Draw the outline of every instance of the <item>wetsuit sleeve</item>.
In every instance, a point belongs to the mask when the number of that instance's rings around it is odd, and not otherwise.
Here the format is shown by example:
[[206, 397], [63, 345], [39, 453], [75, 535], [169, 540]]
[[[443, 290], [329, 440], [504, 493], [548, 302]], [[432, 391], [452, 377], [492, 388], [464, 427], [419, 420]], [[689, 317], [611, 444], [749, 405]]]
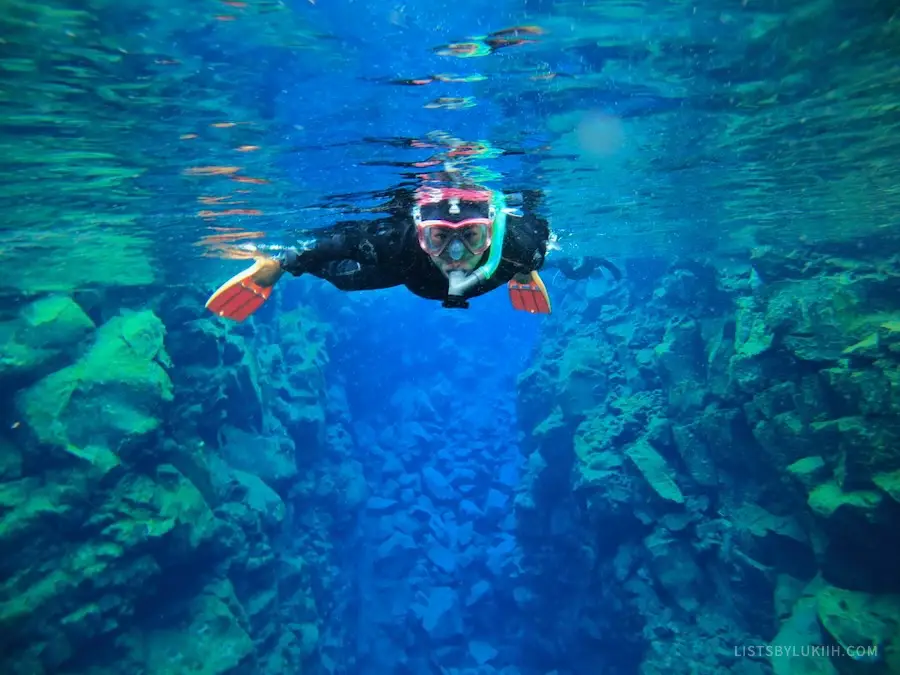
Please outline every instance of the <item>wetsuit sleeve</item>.
[[594, 275], [599, 268], [606, 269], [617, 282], [622, 278], [622, 274], [618, 267], [610, 261], [604, 258], [592, 256], [555, 258], [555, 256], [546, 261], [546, 268], [557, 269], [567, 278], [571, 280], [584, 280]]
[[522, 196], [522, 216], [507, 215], [507, 235], [504, 240], [503, 261], [512, 266], [514, 273], [518, 274], [539, 270], [543, 265], [550, 234], [548, 221], [538, 215], [536, 211], [540, 203], [542, 195], [539, 191], [523, 191]]
[[284, 252], [279, 260], [283, 269], [296, 276], [317, 269], [321, 269], [330, 262], [353, 261], [365, 266], [385, 266], [394, 264], [398, 256], [402, 254], [403, 238], [406, 227], [400, 219], [390, 218], [370, 221], [352, 221], [338, 223], [330, 227], [306, 231], [301, 235], [298, 245]]

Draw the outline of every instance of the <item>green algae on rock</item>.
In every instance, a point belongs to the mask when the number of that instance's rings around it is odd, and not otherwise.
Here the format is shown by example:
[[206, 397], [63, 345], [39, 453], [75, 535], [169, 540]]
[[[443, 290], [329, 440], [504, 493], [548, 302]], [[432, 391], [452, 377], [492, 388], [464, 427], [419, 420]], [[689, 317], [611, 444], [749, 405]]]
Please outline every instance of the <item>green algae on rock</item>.
[[[296, 564], [280, 557], [293, 542], [284, 538], [301, 495], [288, 496], [288, 484], [261, 476], [270, 449], [247, 446], [230, 454], [247, 472], [227, 464], [228, 452], [197, 437], [190, 422], [223, 404], [222, 394], [209, 395], [228, 379], [226, 363], [237, 367], [259, 351], [269, 352], [255, 369], [267, 369], [277, 349], [257, 350], [242, 336], [222, 341], [199, 369], [183, 366], [182, 356], [197, 332], [175, 320], [167, 330], [159, 316], [150, 310], [120, 312], [96, 329], [68, 299], [45, 299], [11, 322], [18, 334], [49, 350], [35, 368], [14, 374], [29, 384], [15, 398], [21, 424], [15, 430], [15, 446], [0, 438], [0, 547], [5, 552], [0, 597], [2, 669], [12, 675], [136, 672], [183, 673], [188, 668], [211, 675], [253, 675], [264, 662], [276, 672], [299, 672], [304, 661], [319, 648], [320, 614], [313, 597], [315, 576], [328, 577], [327, 523], [304, 534], [306, 550], [317, 553]], [[284, 382], [251, 376], [240, 393], [249, 399], [275, 398], [270, 387], [284, 387]], [[308, 468], [328, 457], [310, 446], [324, 436], [315, 427], [305, 439], [304, 466]], [[306, 406], [322, 395], [321, 376], [300, 391]], [[259, 436], [253, 416], [231, 420], [244, 435]], [[291, 475], [298, 471], [293, 444], [287, 454]], [[305, 424], [321, 424], [322, 414], [304, 416]], [[88, 654], [81, 647], [87, 643], [104, 647]], [[342, 478], [335, 491], [347, 490], [351, 480]], [[62, 356], [51, 357], [50, 347], [61, 349]], [[320, 355], [314, 359], [317, 368], [328, 359]], [[315, 342], [309, 353], [325, 346]]]
[[73, 299], [64, 295], [53, 295], [34, 301], [21, 310], [15, 319], [0, 324], [0, 338], [3, 344], [3, 352], [0, 358], [0, 377], [15, 375], [22, 376], [32, 376], [64, 364], [76, 355], [81, 342], [95, 329], [94, 323]]
[[684, 504], [684, 497], [674, 478], [674, 472], [662, 456], [648, 443], [644, 441], [639, 441], [630, 446], [625, 453], [637, 468], [649, 487], [655, 492], [658, 497], [664, 501], [680, 504]]
[[172, 384], [164, 367], [169, 365], [163, 342], [165, 329], [160, 319], [148, 311], [122, 314], [97, 329], [93, 344], [77, 362], [45, 377], [21, 393], [18, 402], [24, 421], [33, 431], [40, 442], [60, 448], [89, 460], [97, 454], [88, 448], [102, 448], [119, 455], [129, 442], [156, 430], [160, 426], [162, 408], [173, 399]]
[[875, 595], [827, 586], [816, 593], [817, 614], [822, 630], [846, 653], [834, 660], [840, 673], [854, 672], [854, 666], [884, 663], [886, 673], [900, 672], [900, 594]]
[[[810, 256], [782, 257], [774, 249], [756, 252], [753, 263], [761, 271], [756, 283], [740, 283], [712, 274], [679, 272], [676, 280], [653, 279], [653, 287], [627, 290], [648, 300], [638, 311], [629, 295], [619, 299], [635, 330], [618, 332], [630, 341], [626, 349], [597, 348], [613, 355], [617, 385], [578, 416], [557, 405], [571, 395], [551, 360], [566, 353], [572, 331], [552, 324], [520, 384], [520, 418], [528, 431], [529, 468], [516, 501], [524, 541], [557, 541], [566, 551], [573, 544], [547, 524], [565, 516], [585, 527], [579, 544], [590, 548], [596, 560], [573, 574], [595, 579], [581, 584], [621, 609], [621, 621], [639, 621], [649, 646], [663, 640], [666, 650], [639, 647], [642, 672], [717, 673], [748, 665], [725, 649], [699, 662], [690, 645], [717, 643], [725, 633], [732, 644], [824, 644], [828, 634], [818, 626], [816, 590], [800, 591], [810, 580], [875, 599], [890, 599], [897, 590], [898, 553], [892, 526], [897, 517], [897, 399], [898, 365], [891, 314], [899, 310], [895, 273], [870, 261], [834, 257], [823, 269], [809, 266]], [[854, 675], [885, 663], [835, 662], [819, 658], [771, 659], [775, 673]], [[563, 562], [537, 546], [528, 549], [539, 589]], [[698, 295], [708, 302], [686, 303], [678, 289], [699, 279], [716, 287]], [[696, 569], [730, 604], [725, 608], [695, 582]], [[588, 628], [571, 636], [570, 648], [576, 651], [596, 639]], [[590, 603], [573, 597], [559, 613], [559, 621]], [[580, 317], [586, 304], [577, 298], [564, 306]], [[670, 655], [681, 650], [692, 655], [677, 664]], [[545, 610], [552, 613], [558, 599], [547, 597]], [[611, 591], [606, 580], [614, 574], [619, 591]], [[626, 645], [630, 637], [623, 632], [614, 638]], [[692, 617], [716, 617], [709, 625]]]

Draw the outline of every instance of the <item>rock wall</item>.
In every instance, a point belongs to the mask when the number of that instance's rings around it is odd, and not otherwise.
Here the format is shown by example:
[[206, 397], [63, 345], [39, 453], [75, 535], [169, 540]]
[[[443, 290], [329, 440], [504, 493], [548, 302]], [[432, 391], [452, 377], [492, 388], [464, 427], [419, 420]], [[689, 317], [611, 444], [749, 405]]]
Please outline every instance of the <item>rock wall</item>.
[[[516, 499], [518, 530], [529, 586], [539, 605], [533, 624], [528, 659], [562, 673], [722, 673], [857, 673], [861, 666], [900, 674], [900, 540], [895, 533], [900, 510], [900, 325], [900, 274], [896, 259], [875, 260], [872, 253], [849, 247], [835, 250], [802, 250], [784, 256], [767, 249], [755, 250], [751, 265], [641, 260], [631, 262], [627, 282], [615, 287], [598, 280], [571, 289], [559, 300], [534, 361], [519, 380], [519, 419], [526, 436], [527, 471]], [[826, 655], [800, 649], [807, 645], [863, 649]], [[774, 646], [793, 646], [797, 655], [779, 659]]]
[[353, 460], [341, 438], [342, 421], [326, 402], [327, 331], [314, 315], [302, 309], [283, 313], [273, 322], [230, 327], [202, 316], [199, 298], [159, 297], [108, 318], [112, 298], [58, 296], [37, 299], [0, 325], [6, 347], [0, 366], [4, 429], [0, 441], [0, 671], [11, 675], [133, 673], [249, 674], [314, 672], [346, 639], [332, 587], [343, 552], [334, 533], [347, 527], [365, 496], [361, 465]]
[[[201, 316], [197, 298], [160, 297], [139, 302], [83, 295], [41, 297], [2, 319], [0, 482], [0, 672], [16, 675], [148, 673], [367, 675], [438, 672], [454, 675], [712, 674], [899, 673], [900, 545], [893, 531], [899, 509], [897, 263], [856, 260], [845, 251], [809, 251], [788, 257], [761, 250], [749, 266], [636, 260], [621, 285], [592, 280], [558, 292], [542, 340], [519, 377], [517, 398], [509, 397], [524, 329], [505, 315], [481, 329], [503, 337], [503, 348], [465, 331], [467, 317], [452, 313], [416, 314], [414, 330], [379, 306], [379, 329], [359, 320], [371, 298], [349, 299], [326, 327], [310, 303], [281, 300], [258, 320], [237, 327]], [[772, 655], [760, 646], [861, 648], [851, 655]], [[422, 348], [421, 330], [442, 337]]]

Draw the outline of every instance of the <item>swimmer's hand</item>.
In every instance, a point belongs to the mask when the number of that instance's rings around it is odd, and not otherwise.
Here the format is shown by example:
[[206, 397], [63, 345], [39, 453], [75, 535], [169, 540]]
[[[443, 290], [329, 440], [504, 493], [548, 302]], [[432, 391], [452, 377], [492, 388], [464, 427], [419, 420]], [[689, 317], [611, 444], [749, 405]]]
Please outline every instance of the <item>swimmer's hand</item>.
[[250, 268], [252, 281], [262, 288], [270, 288], [275, 285], [284, 273], [280, 261], [274, 258], [267, 257], [258, 259], [254, 265]]

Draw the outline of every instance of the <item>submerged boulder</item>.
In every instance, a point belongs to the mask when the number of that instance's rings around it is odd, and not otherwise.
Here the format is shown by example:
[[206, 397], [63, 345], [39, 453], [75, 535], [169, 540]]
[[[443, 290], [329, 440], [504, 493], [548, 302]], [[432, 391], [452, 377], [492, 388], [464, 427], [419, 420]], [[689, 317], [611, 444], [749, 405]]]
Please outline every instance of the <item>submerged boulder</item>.
[[[897, 648], [900, 644], [900, 594], [874, 595], [828, 586], [821, 589], [816, 596], [817, 616], [822, 629], [844, 652], [837, 660], [851, 661], [855, 665], [872, 665], [883, 662], [886, 666], [886, 672], [900, 672], [900, 653]], [[849, 672], [847, 665], [839, 666], [839, 672]]]
[[132, 632], [120, 642], [129, 651], [125, 661], [133, 666], [132, 672], [157, 673], [161, 675], [173, 675], [190, 672], [199, 675], [251, 675], [256, 672], [254, 643], [248, 632], [245, 616], [229, 581], [220, 581], [210, 585], [198, 595], [187, 602], [181, 611], [183, 622], [180, 628], [171, 627]]
[[170, 365], [163, 342], [166, 328], [152, 311], [126, 312], [112, 319], [98, 329], [92, 347], [75, 363], [51, 374], [19, 394], [18, 405], [24, 420], [40, 442], [60, 448], [94, 463], [116, 463], [110, 453], [119, 454], [131, 441], [158, 429], [163, 406], [173, 400], [172, 384], [165, 369]]
[[438, 586], [431, 589], [424, 599], [424, 603], [420, 602], [413, 607], [421, 622], [423, 628], [433, 642], [440, 642], [458, 637], [463, 634], [463, 619], [460, 600], [457, 591], [447, 586]]
[[630, 446], [626, 452], [627, 456], [638, 470], [644, 480], [659, 500], [677, 505], [683, 504], [685, 500], [682, 492], [678, 485], [675, 472], [665, 459], [646, 441], [640, 441]]
[[0, 357], [0, 376], [19, 375], [33, 376], [65, 364], [66, 357], [73, 357], [79, 344], [95, 329], [95, 325], [80, 306], [68, 296], [54, 295], [36, 301], [26, 306], [15, 320], [0, 324], [0, 341], [3, 345], [3, 353]]

